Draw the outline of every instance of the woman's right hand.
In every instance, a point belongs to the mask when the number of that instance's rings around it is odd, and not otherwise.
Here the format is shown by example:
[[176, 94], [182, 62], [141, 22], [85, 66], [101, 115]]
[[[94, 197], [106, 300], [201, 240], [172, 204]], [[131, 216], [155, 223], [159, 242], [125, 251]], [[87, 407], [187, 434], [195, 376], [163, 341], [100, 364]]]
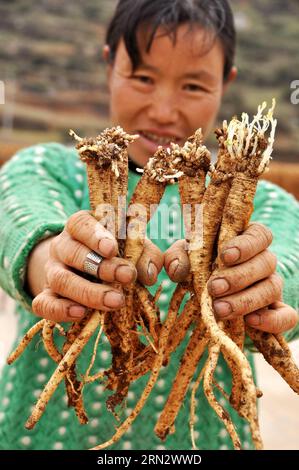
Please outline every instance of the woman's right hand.
[[[63, 232], [49, 241], [48, 254], [44, 269], [45, 280], [43, 290], [33, 299], [32, 310], [36, 315], [55, 322], [79, 321], [85, 316], [88, 308], [106, 311], [120, 309], [124, 304], [124, 297], [121, 287], [135, 281], [137, 275], [136, 268], [129, 262], [116, 256], [118, 252], [117, 240], [93, 217], [89, 211], [81, 211], [72, 215], [67, 222]], [[106, 258], [100, 263], [98, 276], [102, 283], [94, 283], [82, 277], [73, 270], [84, 272], [83, 267], [86, 256], [91, 250]], [[35, 270], [35, 276], [41, 266], [36, 263], [29, 267], [29, 272]], [[114, 282], [120, 283], [116, 286], [108, 284]], [[34, 255], [30, 261], [34, 263]]]

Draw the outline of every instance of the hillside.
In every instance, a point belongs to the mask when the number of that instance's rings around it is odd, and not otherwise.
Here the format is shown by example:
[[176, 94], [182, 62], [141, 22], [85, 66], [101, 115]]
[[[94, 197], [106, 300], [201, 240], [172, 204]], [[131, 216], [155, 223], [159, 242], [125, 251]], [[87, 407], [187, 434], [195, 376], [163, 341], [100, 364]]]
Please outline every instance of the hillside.
[[[0, 3], [0, 79], [6, 83], [6, 104], [0, 106], [0, 162], [8, 158], [18, 148], [38, 142], [52, 140], [69, 143], [67, 131], [72, 126], [79, 133], [92, 135], [108, 124], [108, 99], [105, 84], [105, 70], [101, 55], [101, 48], [104, 41], [105, 27], [116, 3], [116, 0], [77, 0], [73, 2], [66, 0], [12, 0]], [[278, 102], [279, 131], [276, 147], [276, 159], [296, 162], [299, 154], [299, 107], [290, 103], [290, 82], [299, 78], [298, 29], [299, 3], [292, 0], [233, 0], [239, 34], [239, 42], [237, 63], [240, 72], [237, 82], [227, 94], [220, 118], [226, 118], [244, 111], [254, 112], [258, 103], [265, 99], [270, 100], [274, 95]]]

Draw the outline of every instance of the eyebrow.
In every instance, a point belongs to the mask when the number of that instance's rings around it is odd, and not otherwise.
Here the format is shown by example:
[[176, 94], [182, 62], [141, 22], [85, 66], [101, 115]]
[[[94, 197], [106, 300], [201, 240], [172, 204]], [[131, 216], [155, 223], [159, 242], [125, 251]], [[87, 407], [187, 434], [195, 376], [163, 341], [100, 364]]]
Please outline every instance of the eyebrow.
[[[216, 77], [208, 72], [204, 70], [196, 72], [192, 72], [182, 75], [182, 78], [187, 79], [196, 80], [205, 79], [214, 82], [216, 82]], [[153, 66], [146, 63], [140, 63], [139, 67], [137, 68], [142, 68], [146, 70], [158, 73], [159, 69]]]
[[184, 74], [183, 77], [189, 79], [199, 80], [203, 78], [208, 80], [215, 81], [216, 81], [216, 77], [208, 72], [204, 71], [198, 71], [200, 72], [195, 72]]

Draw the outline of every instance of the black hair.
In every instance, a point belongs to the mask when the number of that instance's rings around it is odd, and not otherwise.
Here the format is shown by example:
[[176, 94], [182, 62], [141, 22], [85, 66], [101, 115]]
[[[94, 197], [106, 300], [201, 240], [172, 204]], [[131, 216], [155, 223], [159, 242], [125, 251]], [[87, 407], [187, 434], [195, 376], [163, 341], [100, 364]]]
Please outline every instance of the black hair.
[[166, 34], [172, 37], [174, 42], [176, 41], [176, 33], [179, 26], [183, 24], [190, 24], [190, 29], [199, 25], [212, 35], [213, 40], [219, 39], [222, 45], [225, 57], [224, 76], [224, 82], [228, 77], [234, 63], [236, 44], [236, 33], [233, 14], [228, 0], [119, 0], [113, 17], [107, 30], [106, 41], [110, 48], [110, 54], [109, 61], [113, 63], [119, 43], [123, 39], [134, 70], [140, 65], [140, 53], [137, 36], [140, 26], [145, 27], [149, 33], [145, 51], [150, 51], [157, 30], [161, 27], [165, 28]]

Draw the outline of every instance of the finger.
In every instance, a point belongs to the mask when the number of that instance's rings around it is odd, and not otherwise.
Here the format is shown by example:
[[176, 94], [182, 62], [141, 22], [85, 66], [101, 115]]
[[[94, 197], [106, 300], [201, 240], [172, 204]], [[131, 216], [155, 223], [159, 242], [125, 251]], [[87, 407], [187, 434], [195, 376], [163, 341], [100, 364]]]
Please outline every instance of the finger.
[[118, 247], [117, 242], [111, 233], [106, 229], [87, 211], [79, 211], [71, 216], [68, 220], [65, 229], [71, 236], [73, 238], [97, 253], [107, 258], [111, 258], [117, 255], [118, 251]]
[[220, 319], [232, 319], [239, 316], [243, 316], [265, 307], [281, 299], [282, 297], [282, 290], [283, 284], [282, 280], [278, 274], [273, 274], [268, 278], [245, 290], [239, 293], [224, 297], [219, 300], [214, 301], [213, 304], [216, 316]]
[[151, 286], [157, 282], [157, 278], [163, 266], [164, 260], [164, 255], [158, 247], [152, 242], [148, 239], [145, 239], [144, 247], [143, 252], [136, 266], [139, 280], [142, 284]]
[[260, 309], [246, 316], [245, 317], [245, 322], [250, 326], [259, 330], [275, 334], [283, 333], [293, 328], [297, 325], [298, 321], [298, 315], [297, 311], [290, 306], [285, 304], [281, 302], [276, 302], [268, 308]]
[[225, 295], [227, 295], [241, 291], [259, 281], [267, 278], [276, 271], [277, 261], [277, 257], [267, 249], [250, 260], [234, 267], [229, 267], [218, 272], [217, 275], [212, 275], [208, 283], [208, 289], [210, 294], [215, 298]]
[[[88, 254], [90, 253], [90, 250], [79, 242], [71, 238], [71, 237], [66, 231], [63, 237], [57, 237], [51, 249], [51, 254], [62, 263], [78, 270], [84, 272], [84, 263]], [[119, 282], [123, 284], [127, 284], [135, 281], [137, 276], [136, 268], [130, 262], [120, 258], [115, 257], [111, 259], [103, 259], [99, 266], [98, 273], [98, 277], [105, 282]]]
[[188, 275], [190, 271], [190, 263], [188, 254], [187, 249], [187, 245], [185, 240], [177, 240], [165, 253], [165, 260], [164, 264], [166, 272], [172, 281], [177, 282], [181, 282], [185, 280]]
[[220, 256], [225, 265], [229, 266], [242, 263], [252, 258], [266, 249], [271, 245], [273, 238], [272, 232], [264, 225], [257, 223], [252, 223], [241, 236], [236, 237], [226, 244]]
[[80, 321], [85, 316], [87, 312], [87, 308], [80, 304], [68, 299], [60, 298], [49, 289], [46, 289], [33, 299], [32, 308], [34, 314], [38, 316], [57, 323], [66, 322], [73, 322]]
[[48, 284], [53, 292], [65, 298], [73, 300], [89, 308], [107, 311], [121, 308], [124, 304], [124, 297], [122, 291], [111, 287], [109, 285], [93, 283], [68, 270], [62, 265], [58, 263], [52, 263], [51, 267], [48, 271], [47, 276]]

